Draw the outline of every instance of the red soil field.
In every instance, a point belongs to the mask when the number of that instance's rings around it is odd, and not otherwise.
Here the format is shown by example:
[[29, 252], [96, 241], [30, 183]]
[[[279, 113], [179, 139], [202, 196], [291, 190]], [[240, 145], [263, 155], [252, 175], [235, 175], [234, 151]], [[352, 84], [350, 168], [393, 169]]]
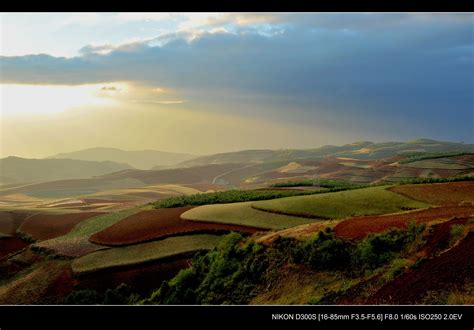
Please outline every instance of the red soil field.
[[36, 214], [26, 219], [19, 228], [19, 230], [30, 235], [37, 240], [46, 240], [64, 235], [70, 231], [73, 227], [82, 221], [105, 213], [101, 212], [88, 212], [86, 213], [54, 214]]
[[103, 245], [117, 246], [134, 244], [172, 236], [194, 233], [211, 233], [223, 231], [237, 231], [247, 233], [253, 233], [261, 229], [243, 226], [191, 221], [181, 220], [180, 215], [193, 207], [181, 207], [177, 208], [159, 209], [140, 212], [130, 216], [107, 228], [93, 235], [89, 239], [90, 242]]
[[419, 184], [413, 185], [403, 185], [389, 188], [390, 191], [398, 193], [413, 199], [437, 205], [457, 205], [463, 202], [474, 203], [474, 182], [454, 182], [452, 183]]
[[58, 276], [54, 278], [43, 293], [42, 298], [39, 303], [44, 304], [58, 304], [62, 303], [67, 296], [73, 291], [76, 284], [76, 280], [74, 279], [72, 270], [70, 266], [68, 265], [60, 272]]
[[95, 204], [108, 203], [106, 204], [115, 203], [120, 203], [129, 202], [129, 200], [123, 200], [105, 199], [87, 198], [83, 198], [85, 199], [82, 199], [84, 203], [91, 204]]
[[449, 247], [449, 243], [451, 236], [450, 232], [453, 225], [458, 224], [463, 224], [461, 225], [467, 224], [468, 218], [455, 218], [448, 221], [443, 222], [432, 227], [430, 235], [427, 237], [426, 242], [420, 251], [427, 256], [433, 256], [437, 253]]
[[16, 237], [7, 237], [9, 238], [4, 238], [0, 239], [0, 258], [2, 258], [10, 254], [20, 250], [28, 246], [30, 244]]
[[50, 304], [61, 304], [70, 293], [75, 290], [88, 289], [92, 289], [102, 294], [108, 289], [114, 289], [122, 283], [129, 285], [132, 289], [132, 291], [145, 296], [149, 295], [152, 291], [160, 287], [162, 281], [171, 279], [182, 269], [189, 267], [189, 260], [185, 258], [180, 258], [164, 262], [162, 261], [146, 265], [132, 267], [128, 269], [120, 270], [110, 270], [103, 272], [76, 277], [69, 266], [65, 267], [58, 275], [54, 277], [46, 289], [41, 295], [40, 301], [36, 301], [33, 303]]
[[368, 216], [356, 217], [343, 221], [336, 225], [334, 229], [337, 236], [353, 239], [362, 239], [371, 233], [382, 232], [390, 228], [406, 228], [409, 223], [414, 220], [418, 223], [425, 223], [437, 220], [448, 220], [454, 217], [465, 218], [474, 215], [474, 206], [468, 205], [464, 206], [455, 206], [430, 208], [422, 210], [404, 213], [379, 216]]
[[16, 231], [18, 228], [22, 223], [26, 217], [30, 215], [31, 214], [26, 213], [14, 212], [5, 211], [1, 211], [0, 214], [0, 233], [2, 233], [8, 235], [15, 235]]
[[421, 264], [416, 268], [409, 270], [404, 274], [380, 288], [376, 294], [370, 299], [369, 304], [413, 304], [420, 301], [430, 291], [434, 291], [446, 289], [450, 289], [456, 286], [462, 286], [465, 282], [474, 280], [474, 232], [470, 232], [462, 242], [450, 250], [433, 259], [429, 259]]
[[110, 270], [93, 274], [83, 275], [76, 277], [74, 282], [77, 287], [90, 288], [103, 293], [108, 288], [115, 288], [122, 283], [129, 285], [133, 291], [145, 295], [149, 295], [153, 289], [158, 289], [163, 281], [172, 279], [181, 269], [189, 268], [190, 264], [190, 260], [186, 258], [179, 258], [165, 261], [161, 261], [139, 266], [134, 266], [126, 269], [114, 270]]

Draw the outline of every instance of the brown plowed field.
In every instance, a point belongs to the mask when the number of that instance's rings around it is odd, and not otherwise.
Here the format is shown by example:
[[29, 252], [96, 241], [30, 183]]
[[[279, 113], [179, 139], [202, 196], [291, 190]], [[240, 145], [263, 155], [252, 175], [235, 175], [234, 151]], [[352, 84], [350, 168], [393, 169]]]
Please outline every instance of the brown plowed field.
[[40, 240], [45, 240], [61, 236], [67, 233], [76, 225], [82, 221], [105, 213], [101, 212], [88, 212], [86, 213], [54, 214], [36, 214], [26, 219], [19, 228], [19, 230], [30, 235], [35, 239]]
[[468, 218], [454, 218], [454, 219], [447, 221], [441, 223], [434, 226], [433, 227], [429, 236], [427, 237], [426, 242], [420, 251], [427, 256], [433, 256], [437, 253], [447, 248], [448, 248], [451, 235], [451, 227], [456, 224], [463, 224], [461, 225], [467, 224]]
[[467, 205], [465, 206], [459, 206], [439, 207], [404, 213], [379, 216], [369, 216], [355, 217], [341, 222], [335, 226], [335, 234], [338, 236], [353, 239], [362, 239], [371, 233], [382, 232], [392, 227], [399, 228], [406, 228], [409, 223], [414, 220], [418, 223], [426, 223], [438, 220], [448, 220], [454, 217], [465, 218], [474, 214], [474, 206]]
[[75, 278], [75, 284], [80, 287], [93, 289], [99, 292], [103, 292], [108, 288], [115, 288], [123, 282], [133, 288], [133, 291], [145, 295], [150, 294], [152, 290], [159, 288], [163, 280], [169, 280], [175, 276], [180, 270], [190, 266], [190, 261], [186, 258], [177, 258], [139, 266], [135, 266], [124, 269], [114, 270], [113, 269], [88, 275], [86, 274]]
[[457, 205], [463, 202], [466, 202], [474, 204], [474, 182], [462, 182], [444, 183], [426, 184], [404, 185], [389, 188], [390, 191], [398, 193], [413, 199], [437, 205]]
[[210, 233], [230, 231], [237, 231], [247, 233], [253, 233], [261, 229], [243, 226], [214, 223], [210, 223], [181, 220], [180, 215], [193, 207], [181, 207], [179, 208], [169, 208], [144, 211], [134, 214], [107, 228], [93, 235], [89, 239], [90, 242], [103, 245], [116, 246], [134, 244], [172, 236], [194, 233]]
[[128, 269], [120, 270], [112, 270], [105, 272], [96, 273], [92, 275], [83, 275], [76, 277], [69, 266], [63, 268], [61, 272], [50, 282], [38, 301], [32, 303], [51, 304], [63, 304], [64, 300], [73, 290], [92, 289], [102, 294], [108, 289], [114, 289], [121, 284], [124, 283], [130, 286], [133, 292], [138, 293], [144, 296], [148, 296], [152, 291], [160, 287], [162, 281], [171, 279], [182, 269], [189, 267], [189, 260], [184, 258], [179, 259], [175, 259], [164, 262], [159, 262], [147, 265], [133, 267]]
[[0, 233], [7, 235], [15, 235], [16, 231], [21, 224], [27, 216], [31, 215], [27, 213], [23, 213], [4, 211], [0, 211]]
[[28, 246], [30, 244], [16, 237], [7, 237], [9, 238], [4, 238], [0, 239], [0, 258], [6, 257], [5, 256], [20, 250]]
[[451, 288], [457, 285], [461, 286], [467, 281], [472, 281], [474, 278], [474, 232], [470, 232], [466, 238], [459, 244], [450, 250], [437, 257], [427, 260], [414, 269], [410, 269], [409, 271], [383, 286], [369, 301], [370, 304], [411, 304], [416, 303], [423, 299], [429, 291], [436, 291]]

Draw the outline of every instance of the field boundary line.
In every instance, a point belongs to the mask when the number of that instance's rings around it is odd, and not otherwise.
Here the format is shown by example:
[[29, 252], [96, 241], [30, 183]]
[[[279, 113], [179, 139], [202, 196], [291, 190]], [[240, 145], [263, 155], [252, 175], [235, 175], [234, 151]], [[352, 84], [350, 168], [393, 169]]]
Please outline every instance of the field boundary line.
[[276, 210], [266, 209], [256, 206], [253, 203], [249, 206], [253, 209], [258, 211], [270, 213], [275, 214], [304, 218], [320, 220], [334, 220], [334, 219], [327, 217], [318, 216], [302, 213], [296, 213], [298, 212], [293, 213], [281, 211]]

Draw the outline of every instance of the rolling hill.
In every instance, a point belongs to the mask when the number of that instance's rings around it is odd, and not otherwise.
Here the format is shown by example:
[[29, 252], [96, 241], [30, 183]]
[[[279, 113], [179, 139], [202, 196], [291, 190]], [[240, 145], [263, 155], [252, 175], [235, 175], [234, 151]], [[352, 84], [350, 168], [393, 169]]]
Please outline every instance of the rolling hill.
[[247, 150], [235, 152], [223, 153], [199, 157], [179, 163], [177, 166], [189, 167], [193, 166], [211, 164], [234, 163], [265, 162], [287, 161], [297, 159], [314, 159], [323, 158], [328, 156], [343, 157], [348, 157], [358, 159], [377, 159], [417, 153], [452, 152], [474, 152], [474, 145], [461, 143], [436, 141], [428, 139], [419, 139], [406, 142], [395, 142], [375, 143], [367, 141], [356, 142], [340, 146], [329, 145], [313, 149], [291, 149], [269, 150]]
[[151, 169], [155, 167], [171, 166], [183, 161], [189, 160], [197, 156], [181, 153], [175, 153], [152, 150], [129, 151], [113, 148], [91, 148], [78, 151], [66, 153], [60, 153], [46, 158], [49, 159], [71, 159], [91, 161], [110, 161], [129, 164], [135, 168], [145, 170]]
[[0, 184], [24, 183], [49, 181], [65, 179], [78, 179], [87, 178], [132, 168], [130, 165], [108, 161], [89, 161], [66, 159], [29, 159], [17, 157], [7, 157], [0, 160]]
[[[44, 174], [45, 182], [41, 182], [25, 185], [7, 186], [0, 190], [0, 195], [23, 194], [27, 194], [38, 197], [67, 197], [91, 194], [101, 191], [114, 191], [118, 189], [132, 188], [136, 188], [160, 184], [183, 184], [187, 185], [200, 184], [210, 185], [215, 177], [223, 173], [226, 173], [242, 166], [242, 164], [218, 164], [214, 165], [201, 166], [190, 168], [167, 169], [161, 170], [140, 170], [127, 168], [123, 170], [110, 171], [106, 174], [79, 178], [73, 179], [49, 179], [50, 175]], [[65, 164], [75, 164], [73, 162], [95, 163], [99, 162], [89, 162], [73, 160], [64, 160], [54, 159], [52, 160], [40, 160], [46, 162], [59, 163], [65, 165], [60, 170], [68, 173], [59, 172], [54, 174], [58, 175], [60, 174], [70, 178], [73, 170], [69, 168]]]

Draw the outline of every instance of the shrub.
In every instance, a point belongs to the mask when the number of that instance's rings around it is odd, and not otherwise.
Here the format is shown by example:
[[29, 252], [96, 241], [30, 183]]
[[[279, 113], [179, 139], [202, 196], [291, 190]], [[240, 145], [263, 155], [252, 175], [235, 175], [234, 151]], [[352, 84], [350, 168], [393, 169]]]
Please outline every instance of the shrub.
[[164, 282], [159, 289], [152, 293], [150, 298], [146, 299], [141, 303], [164, 304], [246, 304], [252, 298], [254, 288], [266, 277], [269, 268], [277, 269], [281, 264], [282, 260], [281, 256], [258, 244], [250, 242], [241, 245], [242, 235], [237, 233], [232, 233], [225, 236], [220, 243], [214, 250], [196, 255], [190, 268], [180, 271], [177, 276], [169, 282]]
[[[425, 227], [412, 222], [406, 230], [394, 229], [381, 233], [371, 235], [357, 244], [349, 240], [336, 237], [332, 229], [327, 228], [308, 241], [300, 241], [293, 238], [278, 237], [269, 248], [251, 241], [243, 242], [243, 236], [235, 232], [225, 236], [213, 251], [196, 253], [190, 268], [181, 271], [169, 282], [163, 282], [160, 288], [152, 293], [150, 297], [142, 301], [143, 304], [247, 304], [256, 293], [255, 289], [263, 283], [268, 287], [278, 279], [282, 266], [286, 263], [304, 264], [316, 270], [333, 271], [346, 271], [354, 276], [363, 271], [372, 270], [390, 262], [419, 238]], [[388, 276], [397, 276], [407, 264], [403, 258], [392, 263]], [[329, 301], [346, 291], [354, 283], [348, 283], [339, 290], [336, 296], [327, 296], [319, 302]]]
[[36, 239], [35, 239], [29, 234], [20, 230], [21, 229], [17, 229], [16, 234], [17, 237], [24, 241], [28, 243], [32, 243], [36, 242]]
[[122, 283], [115, 289], [107, 289], [103, 302], [103, 304], [108, 305], [121, 305], [128, 304], [131, 296], [132, 292], [130, 287], [124, 283]]
[[272, 243], [272, 247], [278, 250], [282, 255], [285, 261], [296, 263], [303, 263], [305, 256], [305, 252], [302, 248], [302, 242], [294, 238], [280, 236]]
[[310, 180], [292, 181], [276, 183], [271, 185], [271, 187], [287, 187], [310, 186], [318, 186], [322, 188], [327, 188], [328, 190], [321, 192], [332, 192], [353, 189], [368, 187], [368, 185], [359, 184], [355, 184], [350, 182], [339, 180], [319, 179], [314, 180]]
[[94, 305], [98, 304], [111, 305], [117, 305], [136, 304], [140, 300], [140, 296], [137, 294], [132, 292], [131, 288], [123, 283], [114, 289], [110, 288], [106, 290], [105, 294], [101, 294], [95, 290], [91, 289], [83, 289], [74, 291], [67, 296], [64, 301], [64, 304], [69, 305]]
[[384, 277], [388, 281], [392, 280], [396, 277], [402, 274], [406, 268], [409, 268], [412, 264], [411, 260], [401, 258], [397, 258], [392, 261]]
[[186, 196], [178, 196], [165, 199], [152, 203], [155, 208], [170, 208], [194, 205], [200, 205], [242, 202], [264, 200], [301, 195], [306, 195], [316, 193], [315, 191], [289, 190], [230, 190], [226, 191], [218, 192], [195, 194]]
[[464, 235], [465, 227], [464, 225], [460, 224], [455, 224], [451, 226], [450, 235], [450, 245], [452, 245], [457, 241]]
[[400, 164], [404, 164], [417, 161], [428, 159], [434, 159], [439, 158], [450, 157], [466, 155], [473, 155], [473, 153], [471, 152], [463, 152], [456, 151], [452, 152], [420, 152], [416, 153], [416, 152], [410, 154], [406, 153], [405, 156], [408, 157], [399, 161]]
[[359, 270], [370, 269], [375, 269], [392, 260], [410, 243], [414, 242], [419, 235], [425, 230], [425, 224], [419, 225], [412, 221], [409, 225], [407, 230], [395, 229], [391, 229], [382, 233], [371, 234], [365, 239], [358, 244], [353, 257], [353, 262], [356, 263]]
[[327, 228], [323, 231], [320, 231], [316, 236], [316, 237], [310, 240], [303, 245], [304, 257], [305, 260], [312, 268], [320, 270], [334, 270], [347, 268], [350, 263], [352, 246], [349, 242], [339, 238], [336, 238], [331, 228]]
[[403, 185], [406, 184], [417, 184], [438, 183], [458, 182], [467, 181], [474, 181], [474, 176], [468, 176], [470, 175], [466, 176], [457, 176], [446, 178], [414, 178], [410, 179], [408, 178], [400, 180], [398, 183]]
[[102, 303], [103, 299], [100, 294], [96, 291], [91, 289], [85, 289], [83, 290], [75, 291], [68, 295], [65, 300], [65, 304], [68, 305], [93, 305]]

